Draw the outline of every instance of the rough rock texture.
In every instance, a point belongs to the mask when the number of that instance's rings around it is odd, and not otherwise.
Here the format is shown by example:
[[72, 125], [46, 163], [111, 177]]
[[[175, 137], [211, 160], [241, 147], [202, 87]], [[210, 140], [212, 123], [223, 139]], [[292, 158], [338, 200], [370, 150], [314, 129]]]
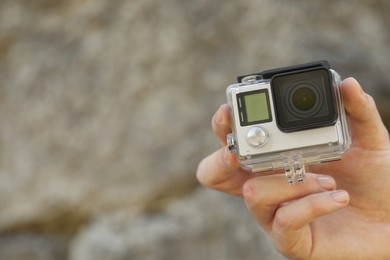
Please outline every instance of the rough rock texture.
[[[227, 259], [233, 247], [235, 256], [244, 255], [249, 259], [256, 259], [255, 254], [245, 255], [245, 251], [254, 252], [255, 243], [244, 243], [245, 239], [227, 230], [233, 225], [244, 209], [233, 210], [229, 219], [226, 214], [210, 213], [221, 228], [197, 233], [189, 230], [180, 241], [171, 237], [186, 229], [171, 221], [178, 217], [171, 209], [172, 205], [187, 208], [186, 203], [179, 203], [182, 197], [200, 207], [206, 196], [214, 196], [207, 192], [201, 196], [194, 174], [199, 160], [218, 146], [210, 130], [209, 121], [216, 108], [225, 101], [224, 90], [238, 75], [274, 67], [327, 58], [343, 76], [356, 76], [367, 91], [376, 97], [385, 119], [389, 123], [390, 69], [390, 4], [386, 1], [291, 1], [273, 0], [228, 2], [224, 1], [88, 0], [35, 1], [1, 0], [0, 5], [0, 231], [0, 249], [20, 244], [14, 248], [35, 249], [28, 245], [38, 237], [46, 242], [47, 236], [55, 235], [60, 243], [41, 243], [45, 251], [59, 259], [67, 259], [67, 253], [58, 253], [69, 244], [72, 259], [83, 259], [87, 255], [98, 255], [100, 244], [113, 237], [124, 247], [109, 247], [113, 259], [124, 257], [138, 259], [153, 253], [128, 240], [130, 236], [143, 236], [139, 225], [147, 227], [144, 240], [164, 249], [164, 257], [172, 259], [176, 253], [187, 259], [195, 258], [197, 252], [189, 247], [194, 243], [207, 252], [214, 252]], [[188, 209], [202, 225], [210, 225], [207, 207], [198, 210]], [[18, 251], [0, 250], [0, 258], [18, 259]], [[159, 225], [174, 225], [175, 231], [159, 231]], [[123, 228], [117, 238], [110, 228], [116, 224]], [[256, 228], [248, 228], [249, 235], [260, 239]], [[130, 219], [116, 217], [116, 212], [126, 212]], [[91, 234], [99, 234], [96, 241], [90, 238]], [[223, 252], [218, 241], [228, 248]], [[150, 259], [165, 259], [157, 254]], [[52, 259], [45, 256], [35, 259]]]
[[143, 259], [225, 259], [229, 260], [242, 259], [285, 259], [275, 253], [269, 240], [264, 238], [264, 234], [246, 211], [244, 206], [240, 199], [226, 196], [216, 192], [200, 189], [190, 195], [168, 206], [166, 210], [158, 214], [151, 214], [140, 217], [132, 217], [122, 212], [112, 212], [95, 220], [88, 226], [74, 239], [70, 250], [71, 254], [69, 259], [73, 260], [80, 259], [88, 260], [101, 259], [138, 259], [141, 255]]
[[8, 260], [20, 260], [24, 259], [33, 260], [53, 260], [64, 259], [67, 255], [67, 242], [64, 237], [60, 236], [52, 235], [44, 235], [24, 234], [22, 235], [6, 235], [0, 236], [0, 255], [1, 259]]

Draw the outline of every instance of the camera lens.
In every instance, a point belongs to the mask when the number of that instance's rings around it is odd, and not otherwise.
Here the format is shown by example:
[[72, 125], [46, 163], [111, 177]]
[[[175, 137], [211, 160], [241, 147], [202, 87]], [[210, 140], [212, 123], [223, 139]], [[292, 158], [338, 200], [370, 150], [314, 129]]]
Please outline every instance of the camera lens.
[[315, 92], [311, 89], [307, 87], [303, 87], [298, 89], [297, 89], [293, 95], [292, 96], [292, 102], [294, 106], [298, 109], [303, 111], [307, 111], [313, 108], [316, 103], [317, 98]]
[[290, 114], [298, 118], [308, 118], [313, 116], [317, 114], [321, 108], [323, 104], [323, 97], [320, 96], [320, 86], [309, 80], [301, 80], [290, 86], [286, 88], [285, 103], [286, 107]]
[[333, 124], [337, 118], [337, 113], [334, 100], [330, 71], [322, 68], [317, 69], [293, 72], [277, 75], [272, 78], [271, 85], [275, 109], [275, 115], [279, 129], [284, 132], [290, 132], [303, 130]]

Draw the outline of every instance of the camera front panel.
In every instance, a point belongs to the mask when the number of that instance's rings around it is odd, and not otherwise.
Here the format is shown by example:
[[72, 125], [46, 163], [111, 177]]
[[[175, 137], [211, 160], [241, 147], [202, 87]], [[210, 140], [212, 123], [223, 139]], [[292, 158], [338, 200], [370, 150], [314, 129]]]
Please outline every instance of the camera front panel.
[[337, 128], [333, 125], [328, 125], [320, 127], [293, 132], [283, 132], [279, 127], [276, 119], [278, 116], [274, 101], [275, 97], [269, 80], [265, 80], [254, 83], [248, 84], [239, 84], [231, 85], [227, 90], [228, 102], [231, 109], [232, 127], [233, 132], [237, 141], [237, 152], [240, 158], [250, 158], [265, 154], [287, 151], [293, 149], [299, 149], [309, 147], [314, 147], [320, 145], [326, 145], [330, 143], [337, 142], [338, 138]]
[[[231, 117], [231, 123], [232, 133], [227, 134], [227, 142], [229, 150], [234, 153], [241, 166], [254, 172], [284, 169], [291, 185], [291, 178], [294, 174], [298, 174], [298, 181], [302, 182], [303, 168], [307, 165], [339, 160], [351, 144], [344, 105], [340, 89], [341, 79], [338, 73], [331, 69], [327, 61], [315, 62], [273, 69], [238, 77], [238, 84], [230, 85], [226, 91]], [[283, 91], [275, 90], [276, 86], [282, 87]]]

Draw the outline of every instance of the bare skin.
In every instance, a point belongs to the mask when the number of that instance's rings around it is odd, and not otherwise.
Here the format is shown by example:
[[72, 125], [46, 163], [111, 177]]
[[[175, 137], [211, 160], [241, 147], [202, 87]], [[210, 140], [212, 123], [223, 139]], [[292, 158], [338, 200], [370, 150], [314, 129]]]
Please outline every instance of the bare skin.
[[215, 134], [222, 144], [222, 148], [205, 158], [198, 166], [197, 178], [204, 186], [230, 194], [243, 197], [247, 208], [260, 225], [270, 236], [277, 250], [287, 257], [293, 259], [390, 259], [390, 147], [389, 134], [382, 122], [373, 99], [363, 91], [358, 82], [351, 77], [343, 81], [341, 89], [346, 108], [352, 141], [352, 146], [344, 155], [341, 161], [316, 165], [308, 167], [304, 185], [287, 186], [284, 174], [277, 172], [270, 172], [256, 175], [242, 169], [234, 157], [226, 148], [226, 134], [231, 131], [230, 126], [229, 110], [226, 104], [221, 106], [212, 119], [212, 127]]

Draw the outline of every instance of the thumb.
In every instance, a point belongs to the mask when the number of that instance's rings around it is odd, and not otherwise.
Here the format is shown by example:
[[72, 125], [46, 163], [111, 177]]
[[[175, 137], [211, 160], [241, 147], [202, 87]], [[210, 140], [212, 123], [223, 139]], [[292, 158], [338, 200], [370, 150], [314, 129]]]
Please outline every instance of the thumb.
[[348, 123], [350, 130], [353, 145], [364, 149], [375, 150], [381, 150], [388, 149], [390, 145], [388, 132], [382, 121], [373, 98], [364, 92], [359, 83], [353, 78], [347, 78], [342, 82], [341, 91], [344, 101], [345, 107], [348, 117]]

